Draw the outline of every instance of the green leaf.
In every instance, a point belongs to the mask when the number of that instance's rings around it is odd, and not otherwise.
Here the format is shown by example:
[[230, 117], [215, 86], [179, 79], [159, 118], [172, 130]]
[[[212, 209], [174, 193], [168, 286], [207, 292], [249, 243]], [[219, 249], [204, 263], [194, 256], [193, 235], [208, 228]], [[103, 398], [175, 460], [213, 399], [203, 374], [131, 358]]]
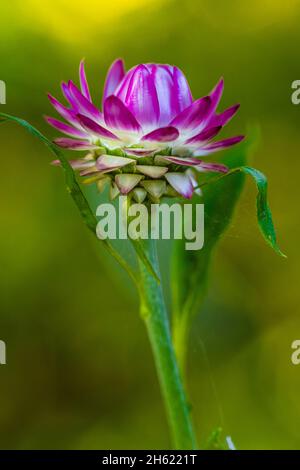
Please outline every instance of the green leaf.
[[277, 242], [275, 229], [273, 224], [271, 211], [267, 199], [267, 188], [268, 186], [267, 179], [264, 174], [257, 170], [247, 166], [236, 169], [242, 172], [251, 176], [252, 176], [256, 183], [258, 191], [257, 198], [257, 217], [259, 226], [263, 236], [268, 244], [281, 256], [286, 257], [282, 252], [278, 246]]
[[[173, 336], [176, 353], [183, 373], [185, 362], [188, 334], [192, 317], [200, 308], [206, 293], [208, 274], [212, 255], [216, 246], [229, 224], [244, 184], [244, 173], [238, 172], [229, 178], [223, 177], [212, 177], [203, 184], [203, 199], [205, 206], [204, 237], [205, 241], [202, 250], [189, 251], [185, 249], [185, 240], [175, 240], [173, 249], [171, 271], [171, 278], [173, 309]], [[244, 166], [257, 140], [258, 132], [256, 129], [246, 141], [225, 153], [222, 163], [226, 164], [229, 168]], [[194, 205], [203, 201], [196, 195], [193, 200]], [[215, 184], [210, 184], [213, 180]]]
[[[266, 176], [263, 173], [256, 169], [248, 166], [240, 166], [242, 167], [235, 168], [231, 170], [226, 174], [221, 176], [213, 181], [218, 181], [223, 178], [235, 174], [239, 172], [250, 175], [255, 181], [258, 190], [257, 197], [257, 218], [260, 230], [266, 242], [273, 248], [276, 253], [285, 258], [287, 257], [280, 249], [277, 243], [276, 233], [273, 222], [270, 208], [268, 204], [267, 195], [268, 184]], [[208, 184], [207, 181], [204, 185]]]
[[[33, 135], [43, 142], [55, 155], [60, 161], [65, 174], [66, 186], [74, 201], [77, 206], [84, 221], [90, 230], [96, 235], [97, 220], [92, 210], [76, 179], [75, 174], [71, 166], [60, 149], [35, 128], [26, 121], [22, 119], [4, 113], [0, 113], [0, 123], [7, 121], [12, 121], [17, 123], [24, 127]], [[139, 283], [136, 275], [128, 264], [114, 248], [108, 240], [101, 240], [101, 241], [107, 250], [128, 273], [135, 283], [139, 286]], [[154, 269], [140, 246], [138, 248], [135, 246], [136, 251], [141, 260], [152, 275], [157, 279], [158, 279]]]

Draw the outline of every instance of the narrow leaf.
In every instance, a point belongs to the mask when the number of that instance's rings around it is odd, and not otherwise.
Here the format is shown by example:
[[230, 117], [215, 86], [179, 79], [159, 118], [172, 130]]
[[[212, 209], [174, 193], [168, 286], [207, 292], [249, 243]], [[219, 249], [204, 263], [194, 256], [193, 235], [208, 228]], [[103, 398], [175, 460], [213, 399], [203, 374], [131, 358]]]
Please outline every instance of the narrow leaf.
[[[285, 258], [287, 257], [280, 249], [277, 243], [276, 231], [275, 230], [272, 218], [272, 214], [268, 203], [267, 196], [268, 183], [266, 177], [263, 173], [256, 169], [248, 166], [243, 166], [232, 169], [228, 172], [220, 177], [218, 177], [213, 181], [215, 182], [222, 178], [241, 172], [248, 175], [252, 176], [256, 184], [258, 192], [256, 201], [257, 203], [257, 218], [260, 230], [266, 242], [273, 248], [276, 253]], [[209, 181], [205, 183], [204, 182], [203, 186], [213, 182]], [[200, 184], [199, 187], [203, 187]]]
[[267, 179], [264, 174], [257, 170], [248, 166], [240, 167], [240, 171], [253, 177], [256, 183], [258, 191], [257, 198], [257, 217], [259, 226], [263, 236], [268, 244], [281, 256], [286, 257], [282, 252], [278, 246], [277, 242], [275, 229], [273, 223], [271, 211], [267, 199]]
[[[22, 119], [2, 113], [0, 113], [0, 122], [7, 121], [12, 121], [17, 123], [24, 127], [33, 135], [43, 142], [56, 156], [60, 161], [65, 173], [66, 184], [67, 188], [79, 210], [84, 221], [88, 227], [95, 235], [96, 231], [97, 221], [96, 217], [93, 213], [85, 196], [81, 190], [79, 185], [76, 179], [74, 171], [68, 161], [58, 147], [49, 140], [35, 128], [26, 121]], [[126, 271], [134, 281], [136, 284], [138, 282], [136, 275], [128, 264], [114, 248], [108, 240], [101, 240], [107, 250]]]

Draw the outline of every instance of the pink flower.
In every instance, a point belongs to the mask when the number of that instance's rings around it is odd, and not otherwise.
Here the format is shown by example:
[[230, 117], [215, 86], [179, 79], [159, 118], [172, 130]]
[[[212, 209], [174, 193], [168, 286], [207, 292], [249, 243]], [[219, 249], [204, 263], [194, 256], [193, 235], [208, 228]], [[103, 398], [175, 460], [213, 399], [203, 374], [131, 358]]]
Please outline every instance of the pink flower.
[[131, 193], [139, 201], [148, 197], [156, 200], [165, 194], [174, 194], [188, 198], [192, 197], [196, 185], [195, 180], [196, 170], [226, 172], [227, 168], [223, 165], [205, 162], [199, 158], [231, 146], [241, 141], [244, 136], [238, 136], [214, 142], [211, 142], [238, 110], [239, 105], [235, 105], [217, 115], [216, 110], [222, 95], [224, 84], [222, 78], [209, 95], [194, 101], [189, 86], [181, 70], [174, 66], [155, 64], [143, 64], [133, 67], [126, 74], [122, 60], [118, 59], [113, 63], [108, 72], [104, 88], [102, 111], [93, 104], [85, 74], [84, 63], [79, 64], [80, 89], [71, 81], [62, 84], [62, 91], [68, 103], [68, 107], [62, 104], [49, 94], [49, 99], [56, 110], [66, 122], [46, 117], [48, 123], [68, 136], [55, 139], [55, 143], [61, 147], [76, 150], [89, 150], [87, 157], [70, 162], [82, 175], [89, 178], [85, 182], [96, 182], [101, 190], [104, 181], [110, 181], [112, 196]]

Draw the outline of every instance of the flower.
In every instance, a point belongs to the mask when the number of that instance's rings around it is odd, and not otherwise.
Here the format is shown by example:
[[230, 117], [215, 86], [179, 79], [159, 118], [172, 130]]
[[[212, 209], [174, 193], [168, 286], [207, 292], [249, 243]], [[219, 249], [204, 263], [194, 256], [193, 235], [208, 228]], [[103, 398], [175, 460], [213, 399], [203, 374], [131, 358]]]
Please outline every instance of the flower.
[[144, 64], [138, 65], [125, 72], [123, 61], [118, 59], [111, 65], [106, 78], [103, 95], [102, 112], [92, 101], [87, 80], [83, 60], [79, 68], [80, 89], [71, 81], [62, 83], [62, 92], [68, 103], [68, 107], [62, 104], [49, 94], [49, 99], [56, 111], [65, 119], [66, 123], [51, 117], [45, 117], [48, 123], [68, 136], [55, 139], [54, 142], [61, 147], [74, 150], [89, 151], [85, 157], [69, 161], [74, 169], [78, 170], [86, 183], [96, 182], [100, 191], [109, 182], [111, 199], [120, 194], [130, 194], [136, 201], [141, 202], [147, 199], [157, 202], [163, 196], [182, 196], [189, 199], [197, 189], [197, 172], [209, 171], [218, 172], [226, 172], [228, 168], [221, 164], [206, 162], [200, 158], [234, 145], [242, 140], [243, 136], [233, 137], [214, 142], [212, 140], [236, 113], [240, 105], [234, 105], [217, 115], [216, 110], [222, 95], [224, 83], [222, 78], [210, 94], [194, 101], [187, 81], [181, 70], [175, 66], [155, 64]]

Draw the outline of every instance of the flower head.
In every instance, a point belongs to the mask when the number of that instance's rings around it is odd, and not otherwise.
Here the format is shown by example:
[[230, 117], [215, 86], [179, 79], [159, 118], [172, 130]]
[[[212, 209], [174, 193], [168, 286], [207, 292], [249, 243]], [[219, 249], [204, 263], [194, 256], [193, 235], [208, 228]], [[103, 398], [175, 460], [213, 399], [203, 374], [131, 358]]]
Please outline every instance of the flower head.
[[83, 60], [79, 68], [80, 89], [71, 81], [62, 83], [62, 91], [68, 103], [68, 107], [62, 104], [49, 94], [50, 101], [58, 113], [64, 118], [65, 122], [49, 117], [45, 117], [48, 123], [68, 136], [55, 139], [55, 143], [61, 147], [75, 150], [88, 151], [86, 157], [70, 161], [74, 169], [78, 170], [86, 183], [96, 182], [100, 191], [108, 182], [112, 199], [119, 194], [131, 194], [136, 201], [141, 202], [147, 199], [157, 201], [163, 196], [181, 196], [191, 198], [197, 186], [197, 172], [209, 171], [226, 172], [227, 168], [221, 164], [206, 162], [199, 158], [231, 146], [241, 141], [244, 136], [239, 136], [211, 142], [238, 110], [239, 105], [234, 105], [217, 115], [216, 110], [222, 95], [224, 83], [220, 80], [210, 94], [194, 101], [187, 81], [180, 69], [174, 66], [155, 64], [140, 64], [125, 72], [123, 61], [118, 59], [111, 66], [107, 75], [104, 88], [102, 111], [93, 103], [86, 78]]

